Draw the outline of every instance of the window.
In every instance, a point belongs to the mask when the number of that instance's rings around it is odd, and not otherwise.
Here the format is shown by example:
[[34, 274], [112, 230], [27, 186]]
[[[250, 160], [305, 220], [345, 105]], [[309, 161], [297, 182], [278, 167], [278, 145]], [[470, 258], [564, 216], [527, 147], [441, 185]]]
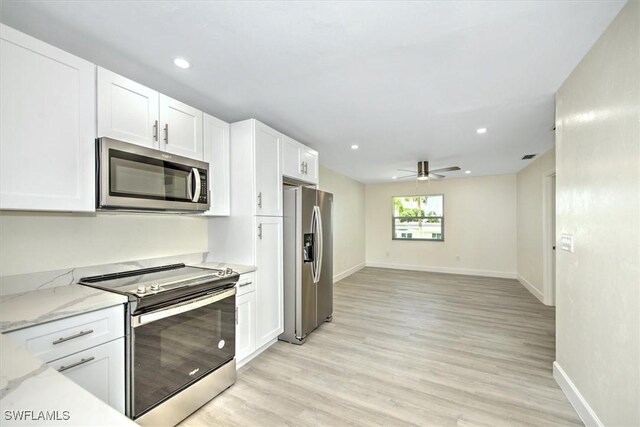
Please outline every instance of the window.
[[396, 240], [423, 240], [444, 241], [444, 195], [404, 196], [392, 197], [393, 216], [392, 221], [392, 238]]

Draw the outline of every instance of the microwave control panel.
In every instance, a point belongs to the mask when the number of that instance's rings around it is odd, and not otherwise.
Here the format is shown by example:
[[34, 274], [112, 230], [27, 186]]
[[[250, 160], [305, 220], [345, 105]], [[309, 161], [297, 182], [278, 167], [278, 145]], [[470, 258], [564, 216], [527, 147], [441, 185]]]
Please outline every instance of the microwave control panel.
[[207, 181], [208, 183], [207, 175], [208, 175], [207, 171], [203, 169], [199, 169], [200, 175], [201, 193], [198, 200], [198, 203], [202, 203], [206, 204], [207, 203], [208, 195], [209, 191], [208, 190]]

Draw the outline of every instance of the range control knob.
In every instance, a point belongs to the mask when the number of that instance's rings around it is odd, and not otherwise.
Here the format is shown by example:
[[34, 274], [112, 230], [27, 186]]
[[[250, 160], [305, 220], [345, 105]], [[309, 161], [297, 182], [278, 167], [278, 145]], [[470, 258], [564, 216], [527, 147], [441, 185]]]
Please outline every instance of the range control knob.
[[145, 294], [147, 291], [144, 285], [141, 285], [137, 287], [137, 291], [135, 291], [139, 294]]
[[228, 267], [227, 267], [225, 271], [225, 274], [228, 275], [232, 275], [234, 273], [232, 269]]
[[150, 289], [152, 291], [158, 291], [160, 290], [160, 286], [159, 284], [154, 282], [154, 283], [151, 284]]

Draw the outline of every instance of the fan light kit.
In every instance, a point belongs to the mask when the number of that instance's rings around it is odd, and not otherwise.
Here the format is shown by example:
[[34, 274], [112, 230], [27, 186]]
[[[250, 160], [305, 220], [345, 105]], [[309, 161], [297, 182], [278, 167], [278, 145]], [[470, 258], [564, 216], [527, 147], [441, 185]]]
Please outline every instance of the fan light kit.
[[415, 177], [419, 181], [426, 181], [430, 179], [438, 179], [445, 178], [445, 176], [438, 173], [440, 173], [460, 170], [461, 167], [455, 166], [433, 170], [429, 170], [429, 161], [419, 161], [417, 164], [417, 171], [399, 169], [400, 171], [411, 172], [413, 173], [410, 175], [399, 177], [393, 177], [393, 179], [402, 179], [406, 178]]
[[476, 132], [479, 134], [483, 134], [487, 132], [487, 128], [478, 128]]
[[183, 69], [187, 69], [190, 68], [190, 62], [183, 58], [178, 57], [173, 59], [173, 61], [176, 66]]

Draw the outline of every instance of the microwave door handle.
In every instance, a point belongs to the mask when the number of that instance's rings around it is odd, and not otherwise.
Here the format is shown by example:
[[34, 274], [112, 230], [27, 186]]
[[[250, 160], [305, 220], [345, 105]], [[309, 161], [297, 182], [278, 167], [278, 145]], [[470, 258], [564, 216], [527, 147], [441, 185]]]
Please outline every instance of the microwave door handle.
[[197, 168], [192, 168], [192, 172], [194, 177], [195, 183], [195, 191], [192, 198], [192, 202], [198, 202], [201, 192], [201, 179], [199, 171]]
[[193, 168], [189, 173], [187, 177], [187, 184], [186, 182], [187, 190], [187, 197], [189, 200], [193, 200]]

